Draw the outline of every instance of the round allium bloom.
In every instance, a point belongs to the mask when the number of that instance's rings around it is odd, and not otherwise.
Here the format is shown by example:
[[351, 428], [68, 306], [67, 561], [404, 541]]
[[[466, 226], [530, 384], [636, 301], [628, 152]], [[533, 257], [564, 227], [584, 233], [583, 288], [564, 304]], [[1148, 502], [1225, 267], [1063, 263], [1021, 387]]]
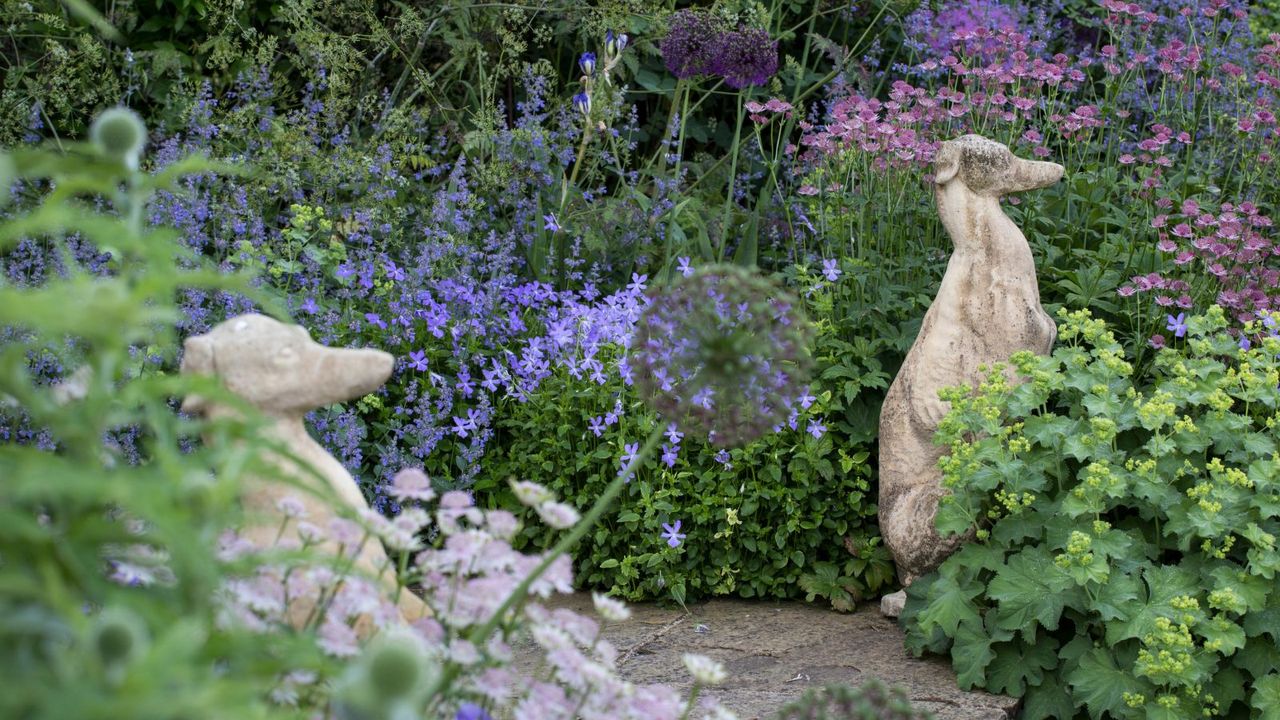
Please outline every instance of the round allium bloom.
[[668, 23], [668, 33], [658, 44], [666, 68], [677, 77], [683, 79], [713, 73], [719, 43], [725, 29], [723, 23], [708, 12], [692, 9], [684, 9], [672, 15]]
[[765, 84], [778, 70], [778, 43], [763, 29], [740, 28], [736, 31], [722, 34], [717, 45], [713, 67], [713, 73], [724, 77], [726, 84], [736, 89]]
[[676, 278], [670, 286], [651, 292], [650, 302], [639, 322], [631, 344], [629, 364], [636, 386], [644, 400], [666, 419], [690, 434], [706, 435], [710, 443], [722, 447], [741, 445], [763, 434], [786, 417], [791, 399], [800, 396], [811, 360], [812, 327], [803, 316], [799, 301], [773, 282], [742, 267], [712, 264], [686, 277]]

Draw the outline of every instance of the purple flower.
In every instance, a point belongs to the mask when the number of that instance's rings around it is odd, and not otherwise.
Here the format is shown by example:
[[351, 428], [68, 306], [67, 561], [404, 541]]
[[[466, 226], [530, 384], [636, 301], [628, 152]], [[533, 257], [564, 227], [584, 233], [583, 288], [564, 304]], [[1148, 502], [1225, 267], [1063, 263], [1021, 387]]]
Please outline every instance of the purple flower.
[[1185, 313], [1179, 313], [1176, 317], [1172, 315], [1167, 315], [1167, 329], [1174, 333], [1175, 337], [1183, 337], [1187, 329], [1185, 321]]
[[545, 222], [544, 229], [554, 233], [559, 232], [562, 228], [554, 214], [555, 213], [550, 213], [543, 216]]
[[811, 407], [814, 402], [817, 398], [811, 394], [810, 388], [806, 387], [803, 394], [798, 399], [802, 408], [806, 410]]
[[603, 421], [603, 420], [599, 415], [590, 419], [589, 424], [589, 428], [596, 437], [600, 437], [607, 426]]
[[591, 108], [591, 99], [589, 95], [585, 93], [578, 93], [573, 96], [573, 103], [576, 109], [585, 116], [589, 115]]
[[820, 439], [827, 431], [827, 427], [817, 419], [811, 419], [808, 424], [807, 432], [816, 439]]
[[660, 534], [660, 537], [666, 540], [668, 545], [673, 548], [679, 547], [682, 540], [688, 536], [679, 532], [682, 524], [682, 520], [676, 520], [674, 525], [663, 523], [664, 532]]
[[720, 36], [715, 53], [714, 72], [724, 78], [726, 84], [736, 89], [765, 84], [778, 70], [778, 42], [771, 39], [767, 31], [763, 29], [740, 29]]
[[690, 264], [691, 258], [686, 256], [678, 257], [678, 269], [683, 277], [688, 277], [693, 274], [694, 270]]
[[823, 276], [830, 282], [835, 282], [841, 277], [842, 273], [838, 266], [838, 261], [835, 259], [827, 259], [823, 261]]
[[662, 449], [661, 461], [669, 468], [673, 468], [677, 460], [680, 447], [678, 444], [672, 445], [664, 443]]
[[459, 707], [454, 720], [492, 720], [492, 716], [480, 706], [470, 702], [465, 702]]
[[[624, 453], [621, 462], [620, 470], [618, 474], [621, 475], [627, 472], [628, 467], [635, 458], [638, 452], [639, 447], [639, 443], [630, 443], [624, 445]], [[634, 476], [634, 472], [626, 477], [629, 482]]]
[[588, 76], [593, 75], [596, 64], [596, 55], [592, 52], [584, 52], [579, 59], [579, 64], [583, 74]]
[[420, 372], [424, 372], [428, 370], [428, 362], [426, 358], [425, 351], [411, 351], [409, 354], [409, 367]]
[[724, 26], [708, 12], [691, 9], [684, 9], [672, 15], [668, 23], [668, 33], [658, 44], [666, 68], [675, 76], [682, 79], [711, 74], [715, 60], [716, 47]]
[[1246, 351], [1250, 349], [1252, 345], [1248, 337], [1242, 334], [1238, 344], [1240, 349]]
[[667, 429], [664, 433], [671, 443], [678, 445], [684, 437], [684, 433], [680, 432], [675, 423], [670, 423]]
[[381, 329], [387, 329], [387, 325], [381, 318], [379, 314], [375, 313], [366, 313], [365, 318], [369, 323]]

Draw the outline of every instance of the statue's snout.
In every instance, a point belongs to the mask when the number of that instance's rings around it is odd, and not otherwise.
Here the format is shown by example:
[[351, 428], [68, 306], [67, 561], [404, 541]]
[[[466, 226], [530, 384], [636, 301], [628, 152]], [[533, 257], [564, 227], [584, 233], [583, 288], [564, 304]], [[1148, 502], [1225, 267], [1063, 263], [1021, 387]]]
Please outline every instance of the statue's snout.
[[1046, 187], [1054, 184], [1062, 178], [1065, 170], [1063, 166], [1053, 162], [1028, 160], [1016, 157], [1012, 169], [1012, 176], [1008, 192], [1018, 192], [1032, 190]]
[[322, 399], [325, 404], [342, 402], [358, 398], [373, 392], [383, 385], [391, 374], [394, 364], [394, 357], [386, 352], [370, 349], [344, 349], [319, 346], [313, 350], [321, 355], [314, 387], [321, 388], [326, 397]]

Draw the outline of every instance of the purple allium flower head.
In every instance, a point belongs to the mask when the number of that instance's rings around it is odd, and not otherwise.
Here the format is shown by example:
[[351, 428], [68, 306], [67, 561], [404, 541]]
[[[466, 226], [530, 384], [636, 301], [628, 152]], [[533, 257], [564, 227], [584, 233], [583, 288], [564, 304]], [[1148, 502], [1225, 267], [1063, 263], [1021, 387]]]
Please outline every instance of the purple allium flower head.
[[765, 84], [778, 70], [778, 44], [776, 40], [772, 40], [766, 30], [743, 28], [735, 31], [722, 34], [718, 41], [712, 68], [714, 73], [723, 77], [727, 85], [736, 89]]
[[684, 9], [672, 15], [669, 20], [667, 34], [658, 45], [665, 65], [675, 77], [683, 79], [712, 74], [719, 42], [724, 30], [724, 25], [708, 12], [691, 9]]
[[673, 548], [679, 547], [682, 540], [688, 536], [680, 532], [682, 521], [677, 519], [674, 524], [663, 523], [663, 531], [660, 536], [667, 541], [668, 545]]
[[766, 278], [738, 266], [711, 265], [686, 278], [677, 278], [667, 287], [651, 292], [649, 304], [638, 324], [630, 345], [630, 365], [639, 394], [666, 420], [687, 433], [709, 436], [713, 444], [723, 447], [749, 442], [783, 420], [789, 401], [799, 395], [810, 361], [811, 325], [801, 316], [799, 302]]

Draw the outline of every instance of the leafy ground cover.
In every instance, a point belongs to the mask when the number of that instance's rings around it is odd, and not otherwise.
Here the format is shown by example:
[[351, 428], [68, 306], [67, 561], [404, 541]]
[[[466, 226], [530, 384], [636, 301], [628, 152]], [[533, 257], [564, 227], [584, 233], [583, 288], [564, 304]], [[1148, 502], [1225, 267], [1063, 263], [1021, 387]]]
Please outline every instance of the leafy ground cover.
[[[1273, 593], [1252, 585], [1266, 576], [1276, 522], [1262, 500], [1267, 450], [1266, 323], [1280, 302], [1280, 249], [1274, 231], [1280, 41], [1271, 7], [1227, 0], [874, 3], [721, 2], [709, 7], [650, 2], [396, 5], [367, 0], [224, 3], [159, 0], [154, 11], [110, 3], [103, 23], [86, 22], [85, 4], [39, 0], [2, 7], [0, 143], [75, 150], [98, 109], [121, 103], [140, 109], [151, 128], [143, 174], [168, 180], [136, 214], [149, 227], [177, 229], [183, 272], [211, 266], [248, 284], [180, 283], [170, 323], [181, 337], [271, 301], [327, 344], [384, 348], [398, 357], [392, 381], [357, 403], [312, 414], [307, 423], [389, 517], [403, 510], [392, 481], [405, 468], [422, 468], [438, 492], [465, 491], [483, 509], [510, 512], [525, 524], [510, 540], [516, 550], [545, 551], [562, 537], [507, 481], [533, 479], [582, 512], [631, 467], [617, 501], [573, 551], [578, 583], [629, 598], [824, 597], [840, 609], [893, 588], [892, 570], [875, 528], [877, 414], [884, 391], [913, 339], [951, 248], [932, 207], [929, 170], [938, 142], [973, 131], [1067, 166], [1063, 183], [1007, 204], [1031, 242], [1049, 311], [1090, 309], [1088, 340], [1052, 362], [1082, 362], [1106, 377], [1107, 393], [1046, 365], [1028, 389], [982, 388], [991, 419], [959, 393], [948, 441], [1026, 445], [1036, 472], [998, 478], [972, 464], [950, 471], [957, 502], [941, 521], [951, 531], [979, 525], [984, 538], [918, 585], [909, 623], [917, 647], [991, 659], [965, 667], [962, 682], [1027, 696], [1031, 716], [1264, 714], [1275, 675], [1274, 639], [1260, 629]], [[771, 400], [783, 410], [762, 436], [730, 448], [655, 411], [638, 390], [633, 340], [654, 296], [719, 262], [757, 268], [787, 290], [813, 327], [811, 378]], [[123, 273], [120, 248], [73, 227], [60, 235], [17, 234], [0, 249], [0, 287], [33, 292], [81, 273], [107, 281]], [[16, 325], [3, 337], [36, 387], [58, 387], [89, 351], [74, 336], [31, 343]], [[125, 412], [99, 432], [115, 462], [146, 469], [156, 461], [157, 428]], [[0, 404], [0, 434], [8, 446], [66, 451], [70, 441], [37, 412]], [[167, 377], [177, 366], [173, 338], [134, 341], [114, 371], [122, 378]], [[1102, 477], [1101, 460], [1114, 478], [1153, 460], [1165, 491], [1131, 485], [1077, 508], [1074, 490]], [[1063, 607], [1014, 609], [1008, 580], [1034, 560]], [[3, 183], [15, 217], [48, 196], [47, 175]], [[1184, 428], [1167, 437], [1136, 414], [1165, 392]], [[1214, 533], [1187, 503], [1232, 506], [1240, 515]], [[180, 164], [194, 154], [245, 170], [231, 177]], [[645, 365], [641, 381], [687, 381], [674, 364], [665, 377]], [[1184, 438], [1143, 450], [1146, 436]], [[1017, 404], [1033, 387], [1044, 396], [1038, 405]]]

